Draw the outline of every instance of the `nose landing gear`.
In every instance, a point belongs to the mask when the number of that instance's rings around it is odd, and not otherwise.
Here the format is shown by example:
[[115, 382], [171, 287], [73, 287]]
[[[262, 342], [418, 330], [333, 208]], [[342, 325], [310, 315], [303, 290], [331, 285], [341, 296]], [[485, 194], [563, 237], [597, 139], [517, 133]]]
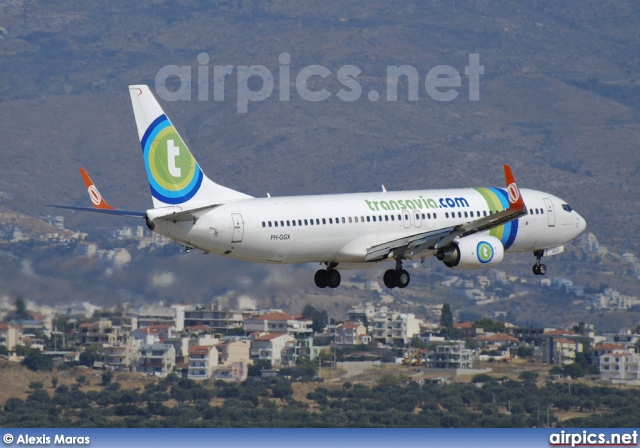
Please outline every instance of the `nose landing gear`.
[[537, 251], [533, 253], [536, 258], [536, 263], [533, 265], [532, 270], [534, 275], [544, 275], [547, 273], [547, 269], [546, 265], [541, 263], [541, 259], [543, 255], [544, 251]]

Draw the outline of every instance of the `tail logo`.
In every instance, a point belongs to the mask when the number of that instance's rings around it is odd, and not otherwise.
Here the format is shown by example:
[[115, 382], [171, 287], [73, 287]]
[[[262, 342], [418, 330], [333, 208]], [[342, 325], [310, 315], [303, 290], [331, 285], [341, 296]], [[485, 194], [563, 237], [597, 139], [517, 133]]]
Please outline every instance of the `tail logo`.
[[95, 206], [99, 206], [101, 204], [102, 200], [101, 194], [99, 192], [95, 185], [90, 185], [87, 189], [91, 201]]
[[147, 172], [152, 194], [157, 199], [168, 204], [179, 204], [187, 201], [193, 197], [200, 187], [203, 177], [202, 171], [177, 132], [165, 115], [161, 115], [147, 129], [141, 143]]
[[509, 202], [512, 204], [516, 203], [520, 197], [519, 189], [518, 188], [515, 183], [512, 183], [507, 186], [507, 190], [509, 198]]
[[482, 263], [487, 263], [491, 261], [494, 255], [494, 250], [492, 246], [488, 242], [482, 241], [477, 245], [477, 254], [478, 260]]

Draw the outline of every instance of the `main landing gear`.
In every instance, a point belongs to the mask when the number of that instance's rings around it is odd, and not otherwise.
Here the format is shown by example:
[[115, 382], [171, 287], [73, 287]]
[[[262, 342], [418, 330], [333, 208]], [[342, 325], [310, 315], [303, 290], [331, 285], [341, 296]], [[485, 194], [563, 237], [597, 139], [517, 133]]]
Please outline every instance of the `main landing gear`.
[[543, 251], [535, 251], [534, 254], [536, 258], [536, 263], [533, 265], [532, 270], [534, 275], [544, 275], [547, 273], [547, 269], [546, 265], [541, 263], [541, 259], [543, 255]]
[[396, 260], [396, 268], [387, 270], [384, 274], [383, 279], [384, 284], [388, 288], [406, 288], [410, 282], [410, 276], [408, 272], [402, 268], [402, 260]]
[[341, 281], [341, 276], [339, 272], [334, 268], [338, 265], [334, 263], [330, 263], [327, 265], [327, 269], [321, 269], [316, 272], [314, 278], [315, 283], [317, 287], [322, 288], [336, 288], [340, 285]]

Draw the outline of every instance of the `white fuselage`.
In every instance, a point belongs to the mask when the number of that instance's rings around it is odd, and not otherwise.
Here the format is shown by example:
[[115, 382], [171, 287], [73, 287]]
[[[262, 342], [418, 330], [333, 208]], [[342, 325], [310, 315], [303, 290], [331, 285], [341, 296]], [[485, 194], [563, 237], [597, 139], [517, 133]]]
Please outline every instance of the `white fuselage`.
[[[504, 189], [468, 188], [464, 189], [427, 190], [282, 197], [244, 199], [228, 202], [196, 215], [197, 219], [179, 220], [162, 219], [154, 221], [155, 231], [178, 241], [187, 246], [236, 259], [270, 263], [294, 263], [317, 262], [369, 265], [365, 258], [368, 249], [382, 242], [466, 223], [509, 207]], [[560, 198], [540, 191], [520, 189], [529, 214], [488, 232], [500, 240], [507, 252], [516, 252], [544, 250], [562, 245], [582, 232], [586, 225], [584, 219]], [[427, 251], [424, 255], [433, 255], [436, 251]]]

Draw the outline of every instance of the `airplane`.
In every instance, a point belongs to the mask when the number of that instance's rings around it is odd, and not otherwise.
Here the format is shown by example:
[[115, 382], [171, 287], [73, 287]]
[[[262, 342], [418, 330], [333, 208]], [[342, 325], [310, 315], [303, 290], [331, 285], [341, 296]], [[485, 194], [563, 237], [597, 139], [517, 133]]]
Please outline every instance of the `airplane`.
[[532, 252], [536, 259], [532, 269], [534, 275], [546, 275], [547, 269], [541, 257], [562, 253], [565, 244], [586, 230], [586, 221], [562, 199], [549, 193], [518, 187], [510, 166], [504, 165], [506, 188], [465, 188], [388, 192], [383, 185], [380, 192], [274, 197], [257, 198], [215, 183], [206, 176], [147, 85], [130, 85], [129, 90], [154, 208], [142, 212], [116, 209], [106, 203], [85, 170], [80, 170], [94, 207], [52, 206], [61, 208], [143, 218], [150, 230], [175, 240], [189, 250], [196, 249], [234, 259], [276, 264], [318, 263], [324, 266], [315, 273], [314, 282], [320, 288], [337, 288], [341, 282], [340, 270], [369, 268], [383, 262], [395, 262], [395, 267], [384, 271], [383, 282], [387, 288], [406, 288], [410, 282], [410, 275], [403, 267], [403, 261], [434, 256], [451, 269], [472, 269], [493, 267], [503, 261], [505, 252]]

